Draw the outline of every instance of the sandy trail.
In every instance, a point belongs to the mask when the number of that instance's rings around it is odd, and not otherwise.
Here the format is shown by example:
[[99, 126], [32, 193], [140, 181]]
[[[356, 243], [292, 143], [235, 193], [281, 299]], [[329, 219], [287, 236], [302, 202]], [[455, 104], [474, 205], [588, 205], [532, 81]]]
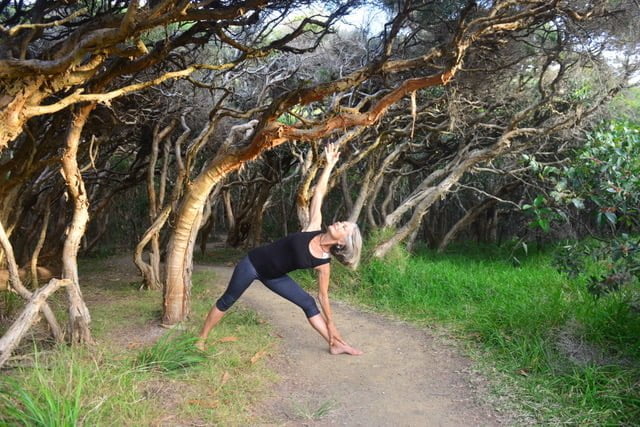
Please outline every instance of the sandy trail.
[[[273, 395], [254, 411], [262, 418], [279, 425], [418, 426], [458, 426], [511, 424], [508, 420], [486, 403], [483, 380], [471, 369], [469, 361], [456, 353], [455, 349], [425, 330], [375, 314], [360, 311], [340, 302], [331, 302], [336, 323], [346, 341], [365, 352], [362, 356], [333, 356], [328, 353], [326, 344], [316, 332], [311, 329], [300, 309], [270, 291], [259, 282], [254, 282], [238, 303], [255, 310], [270, 323], [281, 340], [278, 352], [271, 361], [283, 380], [273, 389]], [[232, 272], [232, 268], [198, 266], [199, 270], [210, 270], [216, 273], [215, 285], [221, 293]]]

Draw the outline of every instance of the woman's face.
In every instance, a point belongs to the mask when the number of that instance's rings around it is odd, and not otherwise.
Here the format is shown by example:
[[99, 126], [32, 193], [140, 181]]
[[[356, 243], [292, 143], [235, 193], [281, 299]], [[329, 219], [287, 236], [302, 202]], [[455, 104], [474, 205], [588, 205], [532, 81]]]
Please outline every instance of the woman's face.
[[336, 222], [328, 227], [328, 233], [342, 245], [346, 242], [347, 237], [351, 234], [355, 225], [350, 222]]

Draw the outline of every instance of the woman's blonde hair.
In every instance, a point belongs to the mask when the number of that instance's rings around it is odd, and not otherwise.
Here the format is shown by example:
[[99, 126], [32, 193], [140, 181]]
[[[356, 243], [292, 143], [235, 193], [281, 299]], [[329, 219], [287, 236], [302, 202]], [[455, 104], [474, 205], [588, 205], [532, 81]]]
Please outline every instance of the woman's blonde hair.
[[354, 226], [351, 232], [347, 237], [344, 245], [333, 245], [330, 250], [332, 254], [338, 261], [354, 270], [358, 267], [360, 260], [362, 245], [362, 237], [358, 225], [355, 223], [350, 223]]

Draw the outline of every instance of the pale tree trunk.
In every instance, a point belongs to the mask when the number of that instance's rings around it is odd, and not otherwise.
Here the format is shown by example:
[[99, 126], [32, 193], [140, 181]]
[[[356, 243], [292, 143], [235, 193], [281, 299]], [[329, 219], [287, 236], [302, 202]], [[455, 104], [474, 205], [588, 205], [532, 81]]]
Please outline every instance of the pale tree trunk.
[[426, 181], [433, 182], [433, 176], [444, 177], [437, 185], [423, 190], [419, 197], [419, 202], [415, 207], [412, 216], [406, 224], [397, 230], [395, 234], [390, 238], [376, 246], [374, 253], [374, 257], [383, 257], [390, 249], [404, 240], [418, 228], [424, 215], [435, 202], [446, 195], [450, 188], [455, 185], [470, 168], [479, 163], [493, 159], [502, 153], [510, 144], [510, 138], [514, 137], [520, 133], [525, 133], [525, 131], [515, 130], [503, 134], [493, 146], [483, 149], [479, 149], [469, 152], [466, 148], [459, 152], [454, 159], [443, 169], [432, 173], [419, 187], [424, 187]]
[[[158, 290], [162, 288], [162, 281], [160, 269], [160, 252], [159, 233], [167, 218], [159, 223], [161, 223], [160, 227], [149, 227], [154, 230], [149, 239], [142, 239], [137, 246], [134, 255], [134, 262], [137, 266], [142, 274], [143, 278], [143, 287], [147, 289]], [[151, 144], [151, 150], [149, 164], [147, 170], [146, 183], [149, 205], [148, 212], [150, 223], [154, 224], [159, 212], [162, 208], [161, 201], [156, 195], [155, 182], [155, 172], [159, 151], [160, 144], [173, 130], [177, 124], [177, 120], [173, 120], [170, 124], [160, 131], [158, 126], [154, 129]], [[142, 258], [141, 253], [150, 239], [149, 264], [145, 263]], [[166, 175], [161, 175], [161, 182], [166, 179]], [[164, 193], [164, 184], [161, 184], [161, 193]], [[144, 241], [144, 245], [140, 244]]]
[[[467, 213], [459, 220], [450, 229], [442, 239], [438, 247], [438, 252], [443, 252], [446, 248], [456, 237], [458, 233], [466, 228], [474, 222], [482, 214], [495, 207], [499, 200], [495, 198], [488, 198], [467, 211]], [[497, 192], [496, 197], [502, 197], [512, 191], [520, 185], [519, 182], [513, 182], [505, 185]], [[492, 215], [491, 226], [489, 237], [491, 236], [493, 230], [495, 230], [495, 223], [497, 222], [497, 218], [493, 218], [497, 212], [496, 210]]]
[[236, 223], [232, 205], [231, 200], [231, 196], [230, 191], [226, 190], [222, 193], [225, 215], [227, 228], [230, 230], [234, 228]]
[[[368, 205], [367, 213], [370, 224], [375, 227], [376, 225], [372, 210], [384, 179], [385, 170], [399, 158], [400, 154], [411, 146], [406, 142], [399, 145], [379, 163], [372, 159], [365, 174], [359, 194], [349, 218], [349, 222], [357, 222], [365, 203]], [[386, 136], [384, 133], [379, 136], [374, 144], [370, 147], [369, 152], [381, 144]]]
[[20, 315], [5, 334], [0, 339], [0, 367], [2, 367], [28, 330], [38, 319], [38, 315], [41, 309], [43, 309], [47, 298], [61, 286], [70, 286], [71, 280], [63, 280], [53, 279], [45, 286], [37, 290], [32, 296]]
[[441, 253], [446, 249], [451, 242], [455, 239], [459, 232], [463, 230], [473, 223], [479, 216], [487, 211], [490, 207], [495, 205], [497, 201], [493, 199], [487, 199], [482, 202], [469, 209], [463, 217], [454, 224], [442, 239], [438, 246], [437, 252]]
[[45, 202], [45, 212], [43, 216], [43, 222], [39, 237], [31, 257], [30, 264], [30, 277], [31, 287], [35, 289], [38, 287], [38, 276], [37, 265], [39, 254], [43, 246], [46, 237], [48, 224], [49, 220], [50, 212], [49, 200], [47, 199]]
[[310, 214], [309, 209], [312, 196], [312, 189], [311, 185], [319, 169], [319, 162], [313, 162], [313, 152], [309, 150], [303, 163], [301, 161], [301, 174], [302, 178], [296, 192], [296, 211], [300, 229], [305, 229], [309, 223], [310, 219]]
[[498, 213], [498, 209], [494, 206], [490, 213], [491, 214], [491, 218], [489, 222], [489, 229], [487, 235], [487, 240], [492, 243], [496, 243], [498, 240], [498, 217], [499, 219]]
[[[156, 279], [160, 279], [160, 277], [154, 269], [154, 265], [149, 263], [144, 262], [142, 256], [144, 248], [154, 237], [156, 237], [166, 222], [172, 210], [171, 206], [168, 205], [157, 215], [154, 221], [142, 237], [136, 247], [134, 253], [134, 262], [140, 271], [143, 277], [143, 286], [149, 286], [147, 280]], [[159, 273], [159, 264], [157, 270]]]
[[[169, 156], [171, 149], [171, 143], [168, 137], [177, 124], [177, 120], [173, 120], [170, 124], [163, 129], [155, 128], [153, 134], [151, 155], [146, 179], [149, 202], [149, 216], [151, 224], [145, 232], [135, 248], [133, 260], [143, 278], [143, 288], [157, 290], [162, 289], [162, 277], [160, 265], [161, 254], [160, 249], [160, 232], [164, 226], [183, 190], [183, 184], [189, 171], [185, 168], [185, 163], [191, 164], [189, 156], [197, 154], [197, 150], [187, 156], [183, 162], [181, 151], [182, 146], [192, 131], [186, 124], [184, 113], [180, 120], [184, 131], [176, 140], [173, 146], [177, 168], [176, 180], [168, 204], [164, 206], [168, 173]], [[155, 188], [155, 169], [159, 152], [159, 145], [163, 139], [163, 163], [160, 176], [157, 196]], [[213, 123], [205, 127], [196, 140], [194, 147], [200, 147], [200, 141], [209, 137]], [[149, 243], [151, 247], [149, 253], [149, 263], [145, 262], [142, 256], [144, 249]]]
[[93, 342], [90, 331], [91, 318], [80, 289], [77, 262], [77, 256], [82, 238], [85, 232], [89, 217], [89, 202], [77, 161], [77, 153], [82, 130], [95, 104], [89, 104], [76, 109], [66, 136], [65, 147], [61, 162], [63, 175], [66, 182], [67, 189], [74, 206], [72, 219], [67, 229], [67, 236], [64, 243], [62, 257], [62, 279], [68, 279], [72, 282], [66, 287], [69, 300], [69, 338], [72, 343], [89, 343]]
[[389, 206], [392, 204], [395, 191], [399, 182], [403, 175], [398, 175], [393, 178], [389, 184], [387, 185], [386, 190], [385, 197], [381, 205], [380, 211], [380, 215], [384, 218], [388, 215]]
[[348, 212], [353, 212], [353, 202], [350, 191], [351, 191], [348, 181], [348, 173], [343, 173], [340, 178], [341, 188], [346, 210]]
[[[32, 293], [23, 286], [15, 259], [12, 246], [5, 232], [4, 227], [0, 221], [0, 246], [2, 249], [7, 263], [8, 273], [8, 279], [9, 289], [15, 290], [23, 299], [27, 300], [31, 299]], [[52, 335], [57, 342], [62, 342], [64, 334], [56, 319], [55, 315], [49, 306], [45, 302], [42, 306], [42, 312], [49, 325]]]
[[384, 175], [380, 174], [377, 178], [372, 192], [367, 203], [367, 217], [369, 225], [373, 228], [377, 228], [378, 224], [374, 214], [375, 202], [384, 184]]
[[444, 169], [438, 169], [429, 174], [422, 182], [394, 211], [387, 215], [386, 215], [384, 223], [386, 227], [395, 227], [402, 218], [404, 214], [408, 212], [413, 208], [420, 204], [423, 199], [433, 192], [433, 184], [444, 176], [448, 172]]
[[414, 246], [420, 229], [419, 225], [411, 232], [409, 236], [406, 240], [406, 248], [409, 252], [413, 251]]
[[371, 184], [375, 172], [376, 166], [371, 162], [368, 167], [364, 177], [361, 183], [360, 190], [357, 198], [353, 205], [353, 208], [347, 220], [347, 221], [355, 223], [357, 222], [365, 203], [368, 198]]
[[239, 158], [228, 150], [236, 140], [248, 137], [257, 125], [257, 121], [251, 121], [245, 124], [232, 127], [228, 138], [217, 154], [205, 167], [199, 176], [195, 178], [187, 188], [177, 214], [175, 226], [168, 245], [168, 253], [166, 263], [166, 281], [164, 290], [163, 313], [162, 324], [167, 325], [173, 325], [186, 319], [189, 314], [190, 304], [192, 254], [200, 224], [203, 209], [208, 197], [214, 186], [230, 173], [238, 169], [243, 163], [243, 159]]

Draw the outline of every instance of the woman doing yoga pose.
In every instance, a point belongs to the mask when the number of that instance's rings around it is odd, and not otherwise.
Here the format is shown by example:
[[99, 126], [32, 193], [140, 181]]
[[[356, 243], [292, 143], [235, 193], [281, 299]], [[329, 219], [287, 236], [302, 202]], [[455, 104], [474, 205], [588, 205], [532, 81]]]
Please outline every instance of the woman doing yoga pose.
[[[340, 354], [361, 355], [361, 351], [349, 345], [343, 340], [334, 323], [328, 296], [331, 254], [342, 263], [355, 269], [359, 262], [362, 240], [357, 224], [349, 222], [338, 222], [329, 226], [325, 232], [321, 231], [322, 216], [321, 209], [331, 171], [339, 159], [339, 152], [333, 144], [329, 144], [324, 151], [326, 165], [318, 181], [311, 201], [309, 225], [300, 232], [291, 234], [284, 238], [267, 245], [253, 249], [236, 266], [226, 290], [209, 312], [199, 336], [198, 347], [204, 349], [205, 340], [212, 329], [254, 280], [259, 280], [271, 290], [297, 305], [303, 310], [311, 326], [328, 342], [330, 354]], [[322, 312], [318, 308], [314, 299], [286, 274], [291, 271], [312, 268], [317, 271], [318, 295]]]

